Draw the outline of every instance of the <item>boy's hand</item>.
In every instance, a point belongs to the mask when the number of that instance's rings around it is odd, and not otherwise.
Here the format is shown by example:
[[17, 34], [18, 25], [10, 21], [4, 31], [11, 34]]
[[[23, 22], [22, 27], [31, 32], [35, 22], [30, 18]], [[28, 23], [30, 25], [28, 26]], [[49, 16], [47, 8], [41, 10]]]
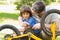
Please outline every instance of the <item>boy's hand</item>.
[[23, 22], [22, 26], [26, 28], [30, 28], [28, 24], [24, 22]]

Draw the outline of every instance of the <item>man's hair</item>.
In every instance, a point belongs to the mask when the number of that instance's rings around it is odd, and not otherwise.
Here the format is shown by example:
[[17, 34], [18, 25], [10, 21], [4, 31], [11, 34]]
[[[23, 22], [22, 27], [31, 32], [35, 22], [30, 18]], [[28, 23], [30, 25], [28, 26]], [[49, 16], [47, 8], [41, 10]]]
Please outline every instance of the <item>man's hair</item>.
[[32, 10], [33, 10], [38, 13], [40, 13], [45, 10], [45, 4], [42, 2], [38, 1], [32, 4]]
[[32, 13], [30, 7], [27, 5], [23, 5], [20, 10], [20, 16], [21, 14], [21, 17], [24, 12], [28, 12], [30, 15], [31, 17], [32, 15]]

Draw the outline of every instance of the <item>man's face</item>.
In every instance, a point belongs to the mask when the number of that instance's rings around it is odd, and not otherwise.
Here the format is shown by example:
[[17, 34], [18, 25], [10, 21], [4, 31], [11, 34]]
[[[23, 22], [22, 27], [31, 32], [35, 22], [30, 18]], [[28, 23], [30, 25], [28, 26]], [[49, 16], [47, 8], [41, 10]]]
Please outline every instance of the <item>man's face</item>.
[[37, 15], [40, 17], [42, 17], [44, 15], [45, 11], [43, 11]]
[[42, 17], [44, 15], [45, 11], [43, 11], [39, 13], [35, 12], [37, 11], [32, 10], [32, 13], [40, 17]]

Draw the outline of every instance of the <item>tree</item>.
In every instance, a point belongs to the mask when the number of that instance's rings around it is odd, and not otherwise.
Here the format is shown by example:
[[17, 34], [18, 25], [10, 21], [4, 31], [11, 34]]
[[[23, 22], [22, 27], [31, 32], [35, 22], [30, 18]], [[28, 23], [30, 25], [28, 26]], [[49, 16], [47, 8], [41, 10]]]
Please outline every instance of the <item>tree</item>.
[[32, 3], [36, 1], [37, 0], [19, 0], [14, 3], [17, 5], [16, 7], [18, 11], [22, 5], [26, 5], [26, 4], [30, 6], [32, 6]]
[[16, 0], [15, 5], [18, 5], [16, 6], [17, 10], [21, 10], [20, 9], [21, 6], [26, 4], [30, 6], [31, 7], [34, 2], [37, 1], [42, 1], [46, 4], [44, 5], [49, 5], [50, 3], [56, 1], [54, 0]]

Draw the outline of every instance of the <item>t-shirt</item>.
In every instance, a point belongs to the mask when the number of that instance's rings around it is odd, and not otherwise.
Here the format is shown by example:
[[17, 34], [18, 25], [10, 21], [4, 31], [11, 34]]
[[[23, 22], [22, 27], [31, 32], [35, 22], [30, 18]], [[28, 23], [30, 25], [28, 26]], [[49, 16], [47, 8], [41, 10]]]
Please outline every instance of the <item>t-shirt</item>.
[[33, 14], [33, 19], [34, 17], [38, 24], [39, 23], [40, 23], [41, 18], [39, 17], [35, 14]]
[[27, 20], [23, 18], [22, 17], [22, 21], [27, 23], [30, 27], [34, 27], [32, 26], [36, 24], [36, 20], [32, 17], [29, 17], [28, 20]]
[[[19, 18], [17, 19], [26, 23], [29, 25], [31, 26], [29, 27], [33, 27], [37, 22], [35, 18], [31, 17], [30, 16], [28, 20], [27, 20], [23, 18], [22, 17], [22, 21], [20, 18], [21, 17], [17, 17]], [[36, 35], [38, 35], [39, 34], [39, 30], [33, 30]]]

